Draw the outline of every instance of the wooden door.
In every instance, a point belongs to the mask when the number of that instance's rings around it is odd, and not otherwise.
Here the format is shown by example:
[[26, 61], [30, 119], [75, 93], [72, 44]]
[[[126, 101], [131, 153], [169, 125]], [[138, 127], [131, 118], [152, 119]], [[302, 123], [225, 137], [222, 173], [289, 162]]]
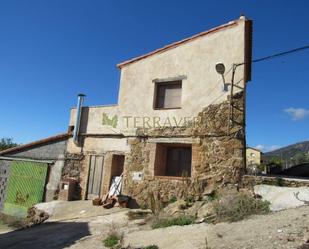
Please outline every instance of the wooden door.
[[89, 165], [89, 173], [88, 180], [87, 195], [87, 199], [93, 199], [101, 196], [101, 191], [102, 185], [103, 171], [104, 157], [99, 155], [92, 155], [90, 156]]

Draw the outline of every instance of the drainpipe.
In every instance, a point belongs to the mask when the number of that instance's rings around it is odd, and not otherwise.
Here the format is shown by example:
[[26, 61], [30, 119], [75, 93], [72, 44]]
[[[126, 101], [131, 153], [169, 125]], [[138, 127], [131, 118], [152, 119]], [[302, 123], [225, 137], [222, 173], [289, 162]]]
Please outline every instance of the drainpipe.
[[79, 146], [79, 136], [78, 138], [79, 133], [81, 120], [82, 108], [83, 102], [86, 95], [82, 94], [79, 94], [78, 97], [78, 101], [76, 111], [76, 118], [75, 125], [73, 133], [73, 141], [76, 146]]

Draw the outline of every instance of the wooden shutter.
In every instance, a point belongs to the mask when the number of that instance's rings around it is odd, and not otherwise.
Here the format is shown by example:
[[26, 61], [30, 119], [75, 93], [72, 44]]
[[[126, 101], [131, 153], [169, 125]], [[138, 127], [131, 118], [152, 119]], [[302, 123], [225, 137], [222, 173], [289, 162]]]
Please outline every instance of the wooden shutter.
[[175, 82], [170, 82], [158, 83], [157, 87], [156, 98], [156, 103], [155, 107], [158, 108], [177, 108], [181, 107], [181, 101], [182, 85], [181, 81], [177, 81]]

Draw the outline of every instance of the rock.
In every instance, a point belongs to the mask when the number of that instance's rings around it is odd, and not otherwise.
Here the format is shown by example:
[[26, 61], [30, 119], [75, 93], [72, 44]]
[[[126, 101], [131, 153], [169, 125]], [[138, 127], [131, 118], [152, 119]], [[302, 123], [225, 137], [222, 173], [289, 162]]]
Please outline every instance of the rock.
[[204, 190], [203, 195], [203, 199], [206, 199], [204, 198], [208, 199], [208, 196], [211, 196], [215, 194], [215, 189], [213, 188], [208, 188]]
[[181, 200], [179, 200], [174, 203], [169, 204], [168, 206], [163, 209], [163, 213], [169, 216], [175, 216], [186, 215], [194, 217], [203, 218], [205, 217], [203, 216], [198, 216], [198, 213], [200, 209], [204, 206], [204, 202], [202, 201], [198, 201], [190, 203], [185, 202], [187, 201]]
[[166, 207], [163, 209], [163, 213], [164, 213], [170, 216], [177, 216], [182, 215], [184, 214], [184, 210], [187, 206], [186, 207], [186, 202], [183, 200], [178, 200], [175, 202], [170, 204]]
[[291, 236], [293, 235], [288, 235], [287, 239], [286, 237], [287, 242], [294, 242], [296, 240], [295, 237]]
[[286, 209], [293, 208], [305, 205], [304, 200], [305, 201], [309, 201], [309, 188], [307, 187], [301, 187], [297, 188], [291, 187], [282, 187], [267, 185], [258, 185], [254, 186], [254, 193], [258, 195], [262, 196], [263, 200], [267, 200], [271, 203], [270, 208], [273, 211], [278, 211]]
[[306, 243], [302, 245], [297, 248], [298, 249], [309, 249], [309, 243]]
[[200, 208], [204, 205], [204, 202], [200, 201], [196, 202], [195, 201], [192, 205], [192, 206], [185, 210], [185, 214], [193, 217], [197, 217], [198, 212]]
[[31, 227], [35, 225], [39, 224], [43, 222], [49, 218], [49, 215], [45, 212], [42, 210], [38, 209], [34, 207], [30, 208], [28, 210], [27, 216], [25, 220], [25, 224], [24, 227]]
[[211, 202], [208, 202], [206, 203], [200, 207], [200, 208], [197, 213], [197, 217], [200, 218], [204, 218], [206, 217], [211, 216], [215, 213], [214, 212], [213, 206]]
[[304, 235], [303, 240], [305, 243], [309, 243], [309, 232], [306, 232]]
[[205, 218], [199, 218], [195, 220], [196, 225], [197, 224], [205, 222]]
[[100, 206], [104, 203], [103, 202], [101, 198], [96, 198], [92, 200], [92, 204], [95, 206]]

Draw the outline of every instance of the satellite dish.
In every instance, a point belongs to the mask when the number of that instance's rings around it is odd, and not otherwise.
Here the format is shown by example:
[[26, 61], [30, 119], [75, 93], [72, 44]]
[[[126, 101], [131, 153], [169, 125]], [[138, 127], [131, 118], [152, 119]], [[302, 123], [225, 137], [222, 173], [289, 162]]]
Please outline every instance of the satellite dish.
[[220, 62], [221, 63], [217, 63], [215, 67], [215, 68], [217, 72], [218, 73], [222, 75], [225, 73], [225, 68], [224, 64]]

